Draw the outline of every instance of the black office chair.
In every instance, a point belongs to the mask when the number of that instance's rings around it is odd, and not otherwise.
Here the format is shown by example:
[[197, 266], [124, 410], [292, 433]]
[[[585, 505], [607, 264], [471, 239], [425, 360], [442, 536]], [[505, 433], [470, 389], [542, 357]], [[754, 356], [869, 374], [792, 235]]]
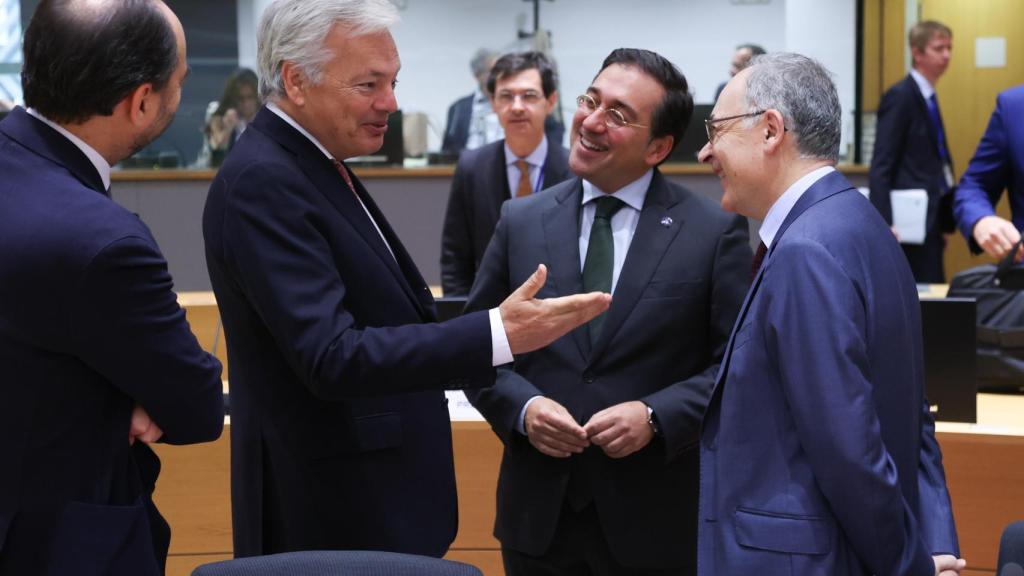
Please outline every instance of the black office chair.
[[428, 557], [387, 552], [367, 551], [304, 551], [238, 559], [207, 564], [198, 567], [192, 572], [192, 576], [483, 576], [482, 572], [471, 565]]
[[1011, 524], [1004, 529], [1000, 542], [997, 570], [997, 576], [1024, 576], [1024, 521], [1019, 521]]

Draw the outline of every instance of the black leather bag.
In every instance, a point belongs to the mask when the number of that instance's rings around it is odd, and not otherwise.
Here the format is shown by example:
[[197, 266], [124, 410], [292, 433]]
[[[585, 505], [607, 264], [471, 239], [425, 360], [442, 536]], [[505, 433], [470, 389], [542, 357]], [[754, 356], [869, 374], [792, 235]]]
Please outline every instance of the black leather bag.
[[1013, 262], [1024, 241], [1022, 239], [998, 265], [989, 264], [967, 269], [955, 275], [951, 281], [947, 297], [975, 298], [977, 304], [977, 366], [978, 390], [985, 392], [1013, 392], [1024, 393], [1024, 266]]

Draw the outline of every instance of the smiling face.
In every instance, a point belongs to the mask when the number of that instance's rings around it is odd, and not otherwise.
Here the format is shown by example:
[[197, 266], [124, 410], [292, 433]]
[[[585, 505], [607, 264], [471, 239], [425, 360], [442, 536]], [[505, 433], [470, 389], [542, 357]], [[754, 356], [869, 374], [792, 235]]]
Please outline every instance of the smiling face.
[[[698, 157], [700, 162], [710, 164], [723, 186], [722, 209], [749, 217], [762, 218], [761, 203], [760, 177], [762, 173], [763, 159], [760, 155], [759, 138], [761, 132], [756, 129], [763, 120], [762, 115], [749, 119], [739, 118], [717, 123], [715, 141], [705, 144]], [[746, 81], [751, 69], [745, 69], [735, 76], [726, 86], [715, 105], [711, 118], [724, 118], [747, 113], [746, 98]]]
[[[578, 107], [573, 118], [571, 137], [570, 167], [574, 173], [586, 179], [607, 193], [612, 193], [640, 177], [649, 169], [657, 165], [671, 151], [673, 138], [669, 136], [652, 139], [650, 127], [654, 110], [665, 98], [665, 91], [659, 82], [635, 66], [612, 64], [600, 72], [587, 92], [601, 109], [590, 111], [583, 107]], [[618, 127], [607, 126], [605, 109], [617, 109], [630, 124], [638, 124], [644, 127], [630, 125]]]
[[492, 99], [493, 107], [505, 132], [505, 138], [511, 149], [519, 156], [526, 156], [538, 146], [544, 134], [545, 120], [555, 105], [557, 94], [553, 92], [549, 98], [545, 99], [540, 72], [533, 68], [521, 72], [501, 77], [496, 80]]
[[387, 127], [388, 115], [398, 110], [394, 87], [400, 66], [397, 49], [389, 32], [385, 31], [376, 33], [351, 36], [349, 29], [336, 24], [325, 39], [324, 48], [334, 56], [323, 66], [320, 83], [314, 84], [300, 71], [288, 62], [283, 72], [286, 79], [290, 115], [315, 137], [336, 159], [344, 159], [373, 153], [381, 148]]

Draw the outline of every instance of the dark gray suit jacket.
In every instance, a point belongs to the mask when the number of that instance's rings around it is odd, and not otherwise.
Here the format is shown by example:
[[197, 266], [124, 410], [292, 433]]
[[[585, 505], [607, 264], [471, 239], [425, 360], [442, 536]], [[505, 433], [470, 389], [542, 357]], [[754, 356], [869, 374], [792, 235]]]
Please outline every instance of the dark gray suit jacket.
[[[481, 260], [497, 224], [502, 203], [510, 198], [504, 140], [462, 153], [454, 175], [443, 229], [441, 267], [442, 273], [442, 287], [446, 296], [468, 296]], [[549, 138], [541, 188], [546, 188], [572, 177], [568, 167], [568, 150]]]
[[[550, 545], [563, 504], [570, 473], [583, 475], [595, 503], [607, 541], [617, 560], [627, 567], [694, 573], [697, 521], [698, 429], [726, 343], [748, 285], [751, 256], [745, 219], [722, 212], [712, 201], [668, 182], [656, 170], [617, 285], [601, 337], [592, 350], [585, 325], [539, 351], [516, 357], [514, 364], [502, 367], [494, 388], [467, 394], [503, 441], [505, 449], [500, 473], [495, 534], [504, 546], [533, 555], [542, 554]], [[536, 195], [507, 202], [472, 291], [468, 309], [485, 309], [501, 301], [543, 262], [549, 267], [549, 277], [538, 298], [582, 292], [578, 239], [582, 182], [577, 177]], [[655, 410], [664, 433], [641, 451], [620, 460], [610, 459], [595, 445], [576, 457], [560, 459], [542, 455], [514, 428], [523, 405], [533, 395], [543, 395], [563, 404], [581, 425], [599, 410], [627, 401], [642, 400]]]

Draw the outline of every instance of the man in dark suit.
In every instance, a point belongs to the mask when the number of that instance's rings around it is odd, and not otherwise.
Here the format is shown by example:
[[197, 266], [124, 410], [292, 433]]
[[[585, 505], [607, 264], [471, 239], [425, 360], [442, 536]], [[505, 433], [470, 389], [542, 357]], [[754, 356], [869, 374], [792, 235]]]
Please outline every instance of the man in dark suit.
[[397, 19], [397, 9], [387, 0], [276, 0], [264, 10], [258, 34], [260, 90], [266, 104], [241, 137], [211, 186], [203, 221], [209, 270], [225, 327], [232, 368], [232, 502], [235, 555], [244, 556], [304, 549], [373, 549], [441, 556], [455, 537], [457, 518], [450, 426], [443, 389], [492, 385], [495, 366], [547, 343], [608, 307], [609, 295], [597, 294], [542, 301], [531, 298], [545, 284], [543, 267], [513, 296], [494, 309], [437, 324], [430, 291], [385, 217], [342, 160], [376, 151], [382, 144], [389, 114], [398, 109], [393, 90], [400, 63], [388, 26]]
[[923, 244], [902, 243], [903, 248], [915, 279], [919, 283], [945, 283], [943, 260], [946, 233], [953, 232], [952, 205], [954, 184], [952, 162], [934, 87], [948, 66], [952, 49], [952, 32], [948, 27], [936, 21], [922, 21], [909, 31], [909, 42], [913, 58], [913, 68], [906, 78], [893, 86], [883, 95], [878, 109], [876, 134], [869, 179], [871, 200], [888, 224], [893, 225], [891, 190], [924, 189], [927, 193], [926, 234]]
[[[983, 251], [996, 258], [1003, 258], [1021, 238], [1019, 230], [1024, 229], [1024, 120], [1024, 84], [1000, 93], [986, 131], [981, 140], [956, 192], [954, 208], [957, 223], [972, 252], [978, 253]], [[1008, 191], [1012, 222], [995, 214], [995, 207], [1004, 190]]]
[[443, 230], [441, 266], [443, 290], [446, 296], [467, 296], [482, 258], [496, 226], [502, 203], [511, 197], [525, 196], [569, 178], [568, 150], [545, 136], [545, 119], [557, 103], [557, 74], [545, 56], [537, 51], [503, 55], [492, 67], [487, 84], [493, 105], [505, 134], [502, 140], [462, 154], [454, 174]]
[[0, 462], [0, 574], [161, 575], [170, 531], [149, 499], [160, 463], [145, 443], [161, 440], [175, 444], [209, 441], [221, 435], [224, 415], [219, 363], [199, 347], [178, 305], [165, 261], [146, 225], [109, 198], [110, 167], [158, 136], [174, 116], [187, 70], [185, 38], [180, 22], [162, 2], [149, 0], [104, 3], [46, 0], [40, 2], [25, 33], [22, 82], [27, 109], [16, 107], [0, 125], [0, 335]]
[[592, 289], [612, 291], [615, 299], [608, 313], [563, 338], [500, 369], [495, 387], [466, 393], [505, 444], [497, 500], [496, 536], [501, 540], [506, 574], [689, 574], [695, 570], [698, 465], [696, 448], [698, 426], [728, 335], [748, 283], [750, 252], [746, 220], [723, 213], [713, 202], [666, 181], [657, 168], [680, 139], [694, 108], [683, 75], [665, 58], [647, 50], [621, 49], [612, 52], [579, 102], [572, 127], [571, 169], [578, 177], [535, 195], [507, 201], [470, 296], [468, 310], [483, 309], [503, 300], [541, 261], [552, 266], [552, 278], [544, 294], [557, 295]]
[[838, 97], [828, 71], [810, 59], [796, 54], [773, 54], [758, 58], [728, 84], [707, 123], [709, 141], [699, 156], [722, 179], [724, 208], [762, 221], [756, 275], [729, 342], [703, 424], [701, 442], [699, 574], [904, 575], [952, 574], [963, 568], [938, 447], [923, 396], [922, 340], [918, 296], [906, 261], [883, 220], [834, 167], [838, 156], [842, 117]]
[[[442, 143], [442, 152], [456, 154], [465, 149], [473, 149], [494, 141], [500, 138], [497, 120], [491, 105], [486, 85], [490, 70], [499, 54], [485, 48], [479, 48], [470, 61], [470, 68], [478, 87], [470, 94], [456, 100], [448, 109], [445, 130]], [[488, 132], [488, 123], [493, 123], [492, 129]]]

